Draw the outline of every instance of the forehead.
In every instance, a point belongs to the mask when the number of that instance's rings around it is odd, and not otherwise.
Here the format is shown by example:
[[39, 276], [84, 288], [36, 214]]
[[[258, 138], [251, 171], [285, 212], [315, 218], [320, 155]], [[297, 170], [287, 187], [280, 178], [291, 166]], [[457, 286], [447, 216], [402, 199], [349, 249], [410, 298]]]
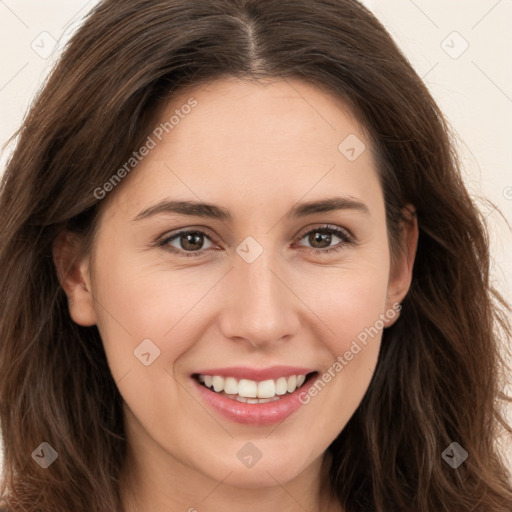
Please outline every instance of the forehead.
[[[279, 155], [293, 157], [287, 153], [292, 149], [306, 151], [336, 151], [340, 136], [345, 132], [356, 133], [364, 139], [363, 129], [342, 100], [330, 93], [300, 80], [267, 80], [259, 82], [230, 78], [199, 86], [182, 92], [171, 100], [163, 110], [159, 121], [163, 124], [185, 107], [192, 97], [198, 104], [189, 114], [182, 116], [177, 125], [172, 127], [172, 137], [165, 137], [165, 143], [189, 147], [193, 146], [199, 154], [203, 148], [225, 150], [224, 157], [234, 153], [239, 159], [243, 150], [246, 155], [258, 155], [258, 159], [265, 159], [265, 154], [260, 151], [261, 146], [272, 151], [274, 156]], [[195, 137], [190, 137], [193, 129]]]
[[153, 146], [119, 188], [118, 201], [131, 211], [170, 195], [218, 202], [217, 198], [230, 198], [248, 206], [274, 199], [291, 204], [307, 194], [332, 195], [337, 191], [346, 195], [363, 196], [376, 188], [377, 180], [369, 139], [366, 132], [347, 107], [337, 96], [299, 80], [278, 80], [255, 82], [231, 78], [189, 88], [175, 95], [162, 109], [154, 130], [149, 135]]

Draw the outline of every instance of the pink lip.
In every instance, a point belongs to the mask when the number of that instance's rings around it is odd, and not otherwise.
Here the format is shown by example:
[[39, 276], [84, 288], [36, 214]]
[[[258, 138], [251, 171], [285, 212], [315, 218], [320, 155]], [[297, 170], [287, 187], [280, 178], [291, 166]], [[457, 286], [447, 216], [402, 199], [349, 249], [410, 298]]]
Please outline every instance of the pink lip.
[[[195, 388], [203, 400], [213, 409], [228, 419], [237, 423], [256, 426], [272, 425], [283, 421], [300, 408], [302, 404], [299, 398], [302, 393], [307, 392], [310, 386], [314, 385], [316, 378], [311, 378], [300, 388], [290, 394], [286, 394], [276, 401], [259, 404], [242, 403], [210, 390], [201, 384], [194, 377], [192, 379]], [[310, 372], [306, 371], [303, 373], [298, 371], [298, 374], [305, 374]], [[226, 375], [235, 376], [232, 372]], [[214, 375], [219, 375], [219, 373], [214, 373]], [[280, 376], [285, 376], [281, 372]], [[205, 372], [206, 375], [210, 374]]]
[[317, 370], [314, 369], [301, 367], [283, 366], [275, 366], [261, 369], [245, 367], [236, 367], [209, 369], [201, 370], [195, 373], [198, 374], [213, 376], [233, 377], [237, 379], [246, 379], [253, 380], [258, 382], [271, 379], [277, 379], [280, 377], [288, 377], [292, 375], [306, 375]]

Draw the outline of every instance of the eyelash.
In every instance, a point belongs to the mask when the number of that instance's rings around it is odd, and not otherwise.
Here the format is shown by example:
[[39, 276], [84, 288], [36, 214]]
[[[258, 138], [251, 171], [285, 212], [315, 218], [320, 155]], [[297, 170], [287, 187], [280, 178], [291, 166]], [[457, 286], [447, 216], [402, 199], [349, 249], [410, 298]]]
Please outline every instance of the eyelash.
[[[318, 249], [305, 247], [309, 252], [318, 255], [324, 255], [328, 253], [338, 252], [348, 245], [354, 245], [355, 241], [352, 235], [347, 231], [336, 227], [325, 225], [308, 231], [298, 237], [299, 241], [311, 233], [320, 232], [324, 233], [327, 232], [335, 235], [343, 241], [334, 246], [326, 249]], [[172, 240], [179, 239], [182, 235], [191, 234], [200, 234], [213, 241], [204, 231], [198, 230], [183, 230], [157, 241], [155, 245], [171, 252], [172, 253], [187, 257], [196, 257], [204, 255], [204, 250], [194, 251], [184, 251], [168, 245]]]

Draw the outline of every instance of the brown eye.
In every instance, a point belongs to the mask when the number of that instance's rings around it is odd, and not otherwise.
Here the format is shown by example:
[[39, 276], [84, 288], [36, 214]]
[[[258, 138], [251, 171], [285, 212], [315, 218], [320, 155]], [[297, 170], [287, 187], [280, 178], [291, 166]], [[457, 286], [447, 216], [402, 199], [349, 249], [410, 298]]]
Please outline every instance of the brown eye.
[[191, 231], [183, 231], [176, 233], [171, 236], [167, 237], [157, 244], [160, 246], [166, 248], [172, 252], [181, 253], [185, 253], [184, 256], [200, 256], [204, 251], [210, 247], [204, 247], [205, 240], [211, 241], [210, 237], [205, 233], [201, 231], [195, 230]]
[[[305, 247], [317, 254], [324, 254], [332, 251], [336, 251], [340, 250], [347, 245], [353, 243], [352, 236], [346, 231], [336, 227], [324, 226], [309, 231], [300, 237], [301, 240], [306, 238], [311, 247]], [[334, 245], [331, 245], [334, 240], [335, 243], [337, 238], [340, 241]]]
[[190, 250], [192, 251], [201, 249], [204, 242], [204, 235], [197, 232], [187, 233], [179, 235], [178, 239], [180, 243], [182, 249], [186, 250]]
[[332, 238], [332, 233], [328, 233], [317, 231], [310, 232], [308, 236], [308, 242], [311, 243], [313, 248], [325, 248], [330, 246]]

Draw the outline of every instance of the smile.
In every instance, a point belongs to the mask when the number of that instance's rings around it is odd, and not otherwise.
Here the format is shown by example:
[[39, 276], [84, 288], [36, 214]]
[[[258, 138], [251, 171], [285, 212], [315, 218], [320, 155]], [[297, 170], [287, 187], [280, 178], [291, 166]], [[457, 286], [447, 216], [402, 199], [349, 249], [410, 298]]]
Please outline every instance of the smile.
[[191, 375], [195, 391], [208, 407], [225, 418], [238, 423], [260, 426], [273, 424], [284, 420], [303, 405], [299, 399], [299, 394], [306, 392], [319, 375], [318, 371], [306, 368], [278, 366], [266, 369], [254, 369], [239, 367], [235, 367], [220, 369], [203, 370]]
[[199, 374], [197, 377], [198, 381], [208, 388], [229, 398], [240, 402], [253, 404], [262, 403], [278, 400], [284, 395], [293, 393], [303, 385], [306, 380], [306, 375], [293, 375], [276, 379], [270, 379], [258, 382], [254, 380], [246, 379], [242, 379], [238, 380], [234, 377], [225, 377], [217, 375], [207, 375]]

